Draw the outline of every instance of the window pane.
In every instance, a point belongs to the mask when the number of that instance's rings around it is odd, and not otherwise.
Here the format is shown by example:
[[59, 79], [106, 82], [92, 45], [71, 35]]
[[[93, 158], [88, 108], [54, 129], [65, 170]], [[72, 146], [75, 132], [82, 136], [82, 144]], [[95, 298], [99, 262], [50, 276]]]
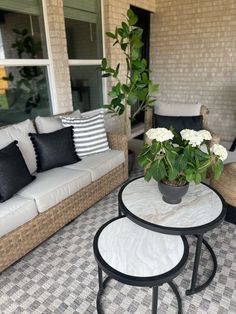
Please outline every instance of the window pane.
[[8, 1], [0, 1], [0, 58], [4, 59], [4, 58], [8, 59], [12, 58], [16, 59], [20, 58], [27, 59], [38, 58], [36, 59], [47, 58], [47, 53], [45, 35], [41, 2], [40, 0], [31, 1], [31, 6], [26, 6], [29, 1], [24, 0], [18, 2], [10, 0]]
[[22, 121], [28, 118], [33, 118], [39, 115], [49, 115], [51, 111], [51, 107], [49, 93], [47, 73], [46, 67], [26, 66], [20, 67], [0, 67], [0, 125]]
[[80, 1], [69, 6], [69, 2], [64, 0], [64, 10], [65, 22], [67, 41], [67, 46], [69, 59], [102, 59], [102, 35], [101, 28], [100, 1], [87, 1], [87, 5], [85, 1]]
[[74, 109], [80, 109], [81, 112], [89, 111], [100, 107], [103, 102], [102, 93], [102, 88], [101, 73], [98, 69], [98, 66], [70, 66], [70, 72], [72, 91], [73, 105]]

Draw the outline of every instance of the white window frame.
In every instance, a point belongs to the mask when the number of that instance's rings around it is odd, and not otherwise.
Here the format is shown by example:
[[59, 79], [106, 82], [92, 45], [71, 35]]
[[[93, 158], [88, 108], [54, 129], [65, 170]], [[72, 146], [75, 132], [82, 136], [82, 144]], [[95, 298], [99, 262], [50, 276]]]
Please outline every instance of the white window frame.
[[[69, 68], [71, 66], [93, 66], [95, 65], [100, 66], [101, 64], [102, 59], [68, 59]], [[102, 52], [103, 58], [105, 55], [105, 49], [104, 30], [105, 29], [104, 22], [104, 2], [105, 1], [101, 0], [101, 24], [102, 48]], [[104, 80], [101, 76], [102, 88], [103, 103], [106, 103], [107, 101], [107, 85], [106, 80]]]
[[57, 96], [55, 86], [55, 78], [53, 68], [52, 55], [50, 41], [48, 25], [47, 11], [46, 2], [48, 0], [41, 0], [42, 6], [44, 25], [46, 40], [47, 50], [48, 54], [48, 58], [44, 59], [0, 59], [0, 66], [8, 67], [25, 66], [42, 66], [46, 67], [48, 79], [48, 91], [51, 102], [51, 107], [49, 108], [52, 114], [56, 113]]
[[[57, 108], [58, 100], [55, 82], [56, 81], [53, 61], [53, 57], [51, 47], [48, 19], [47, 8], [47, 0], [41, 0], [42, 6], [44, 25], [46, 41], [48, 58], [46, 59], [0, 59], [0, 66], [8, 67], [23, 66], [41, 66], [46, 67], [48, 79], [48, 91], [51, 102], [50, 110], [52, 114], [58, 114], [58, 106]], [[87, 66], [100, 65], [102, 60], [102, 59], [68, 59], [68, 63], [69, 67], [72, 66]], [[104, 23], [104, 2], [105, 1], [101, 0], [101, 19], [102, 53], [105, 57], [105, 51], [104, 28], [105, 30]], [[103, 102], [106, 103], [107, 101], [107, 81], [101, 77]]]

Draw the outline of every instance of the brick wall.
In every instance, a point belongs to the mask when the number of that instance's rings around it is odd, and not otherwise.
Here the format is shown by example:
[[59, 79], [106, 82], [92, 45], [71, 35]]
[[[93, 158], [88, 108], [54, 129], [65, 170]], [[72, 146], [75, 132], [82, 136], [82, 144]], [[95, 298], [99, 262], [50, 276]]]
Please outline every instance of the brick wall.
[[232, 140], [236, 134], [236, 4], [235, 0], [157, 0], [156, 13], [152, 16], [151, 35], [151, 60], [152, 78], [160, 83], [160, 91], [158, 95], [158, 103], [169, 103], [176, 107], [179, 103], [185, 103], [191, 105], [198, 101], [204, 104], [210, 109], [209, 122], [210, 127], [225, 140]]
[[56, 101], [54, 109], [54, 114], [66, 112], [72, 110], [72, 101], [70, 79], [68, 63], [67, 47], [66, 40], [65, 28], [63, 8], [63, 0], [46, 0], [47, 6], [47, 13], [49, 33], [50, 40], [51, 44], [52, 58], [53, 68], [55, 79]]

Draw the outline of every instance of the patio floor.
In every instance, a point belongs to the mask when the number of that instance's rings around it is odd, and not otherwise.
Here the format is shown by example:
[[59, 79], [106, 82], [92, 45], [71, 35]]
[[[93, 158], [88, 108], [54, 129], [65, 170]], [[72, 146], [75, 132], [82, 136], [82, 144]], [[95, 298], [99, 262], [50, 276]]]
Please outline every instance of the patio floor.
[[[0, 279], [0, 313], [77, 313], [82, 314], [96, 313], [96, 295], [98, 287], [97, 278], [97, 267], [93, 255], [92, 244], [94, 235], [99, 227], [106, 221], [117, 215], [117, 189], [87, 211], [17, 263], [1, 274]], [[195, 239], [188, 237], [188, 241], [190, 245], [190, 253], [189, 260], [186, 266], [186, 271], [181, 274], [174, 280], [179, 287], [183, 300], [183, 307], [184, 313], [232, 314], [236, 312], [236, 226], [225, 222], [221, 226], [208, 233], [206, 237], [214, 249], [218, 260], [218, 270], [214, 281], [203, 291], [193, 296], [185, 296], [184, 291], [188, 288], [191, 276]], [[151, 289], [126, 286], [111, 280], [103, 299], [105, 313], [113, 314], [136, 313], [142, 314], [151, 312]], [[175, 298], [167, 284], [160, 288], [159, 299], [159, 313], [176, 314], [177, 306]], [[204, 271], [199, 270], [203, 279], [207, 275], [212, 266], [208, 254], [204, 253], [201, 261]], [[132, 176], [139, 175], [137, 169]]]

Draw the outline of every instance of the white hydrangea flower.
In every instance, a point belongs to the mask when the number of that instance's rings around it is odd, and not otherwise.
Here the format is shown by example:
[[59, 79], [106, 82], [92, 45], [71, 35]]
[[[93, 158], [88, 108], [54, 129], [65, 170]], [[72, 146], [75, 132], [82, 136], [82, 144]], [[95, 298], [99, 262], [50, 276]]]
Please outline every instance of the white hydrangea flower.
[[203, 140], [207, 140], [208, 141], [212, 139], [212, 137], [209, 131], [205, 130], [202, 130], [198, 131], [198, 132], [202, 138]]
[[227, 159], [228, 153], [226, 149], [226, 148], [219, 144], [215, 144], [210, 148], [211, 152], [216, 155], [220, 157], [219, 158], [223, 161]]
[[183, 140], [185, 140], [189, 142], [189, 144], [193, 147], [200, 146], [202, 144], [203, 140], [203, 138], [200, 133], [194, 130], [188, 129], [183, 129], [180, 133]]
[[159, 142], [163, 142], [168, 140], [172, 140], [174, 136], [174, 134], [169, 130], [165, 128], [152, 128], [147, 131], [146, 134], [148, 137], [148, 138], [152, 140], [155, 139]]

